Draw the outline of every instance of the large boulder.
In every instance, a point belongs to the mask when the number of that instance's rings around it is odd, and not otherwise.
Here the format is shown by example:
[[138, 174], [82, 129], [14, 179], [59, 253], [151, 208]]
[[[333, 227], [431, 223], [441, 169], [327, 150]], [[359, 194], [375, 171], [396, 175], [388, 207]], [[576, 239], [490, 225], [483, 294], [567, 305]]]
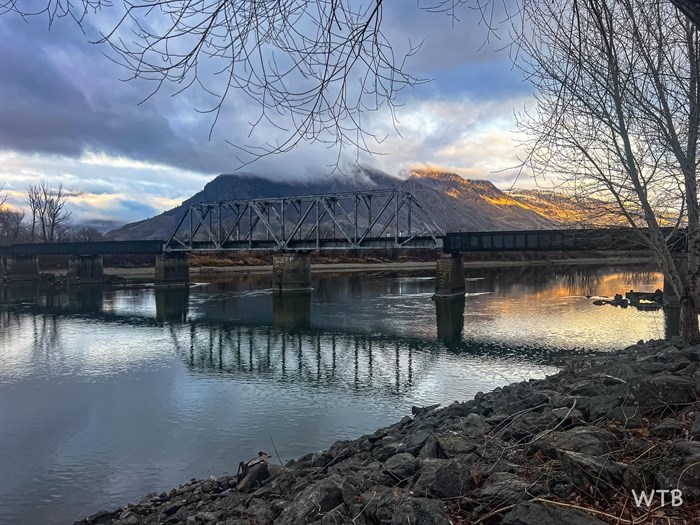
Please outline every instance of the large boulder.
[[422, 461], [423, 466], [420, 472], [420, 476], [413, 487], [413, 491], [416, 496], [430, 496], [442, 498], [455, 498], [463, 495], [475, 485], [473, 476], [469, 464], [458, 457], [451, 459], [426, 459]]
[[615, 448], [615, 436], [607, 430], [591, 426], [581, 426], [562, 432], [552, 432], [534, 443], [535, 448], [539, 449], [552, 457], [556, 456], [557, 451], [562, 450], [600, 456], [608, 453]]
[[342, 484], [342, 480], [338, 477], [333, 476], [324, 479], [315, 484], [308, 487], [296, 496], [283, 510], [280, 516], [276, 519], [275, 523], [282, 525], [293, 525], [313, 521], [318, 515], [327, 513], [339, 505], [343, 503]]
[[630, 384], [630, 392], [636, 399], [643, 414], [650, 414], [672, 406], [687, 405], [695, 402], [697, 394], [695, 382], [691, 379], [669, 374], [658, 374], [650, 376], [643, 376], [637, 381]]
[[588, 485], [603, 488], [615, 488], [621, 486], [625, 472], [625, 465], [610, 460], [595, 456], [565, 450], [559, 452], [559, 460], [567, 475], [575, 486], [584, 487]]
[[681, 489], [684, 501], [691, 502], [700, 502], [700, 442], [692, 442], [679, 440], [674, 442], [665, 453], [661, 460], [655, 479], [655, 489]]
[[407, 479], [414, 475], [420, 467], [420, 461], [410, 454], [406, 453], [401, 453], [393, 456], [384, 463], [386, 470], [400, 481]]

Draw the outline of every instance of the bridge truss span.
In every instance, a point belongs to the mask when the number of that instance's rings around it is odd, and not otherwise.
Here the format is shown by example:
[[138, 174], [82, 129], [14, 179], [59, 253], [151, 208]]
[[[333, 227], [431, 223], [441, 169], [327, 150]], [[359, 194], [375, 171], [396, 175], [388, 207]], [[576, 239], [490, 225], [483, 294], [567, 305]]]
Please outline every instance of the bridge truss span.
[[243, 200], [227, 200], [190, 204], [164, 246], [164, 252], [221, 251], [291, 251], [414, 248], [442, 249], [443, 231], [410, 193], [396, 189]]

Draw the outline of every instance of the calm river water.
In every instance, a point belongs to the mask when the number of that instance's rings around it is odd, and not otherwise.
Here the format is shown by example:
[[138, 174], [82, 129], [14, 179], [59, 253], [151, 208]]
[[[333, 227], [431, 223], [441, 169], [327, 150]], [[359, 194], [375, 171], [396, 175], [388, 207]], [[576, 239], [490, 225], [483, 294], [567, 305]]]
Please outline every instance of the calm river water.
[[571, 352], [612, 350], [644, 339], [664, 337], [664, 313], [595, 306], [584, 295], [610, 295], [628, 290], [653, 290], [661, 286], [661, 275], [620, 268], [537, 267], [469, 270], [465, 303], [437, 307], [431, 299], [435, 280], [428, 274], [343, 274], [314, 276], [312, 293], [280, 298], [272, 295], [266, 276], [227, 277], [225, 282], [199, 283], [187, 289], [95, 288], [51, 292], [33, 287], [0, 288], [0, 523], [67, 523], [99, 510], [131, 503], [149, 492], [167, 490], [192, 478], [236, 472], [237, 464], [263, 450], [284, 461], [329, 446], [334, 440], [355, 438], [410, 414], [412, 405], [448, 404], [507, 383], [552, 373]]

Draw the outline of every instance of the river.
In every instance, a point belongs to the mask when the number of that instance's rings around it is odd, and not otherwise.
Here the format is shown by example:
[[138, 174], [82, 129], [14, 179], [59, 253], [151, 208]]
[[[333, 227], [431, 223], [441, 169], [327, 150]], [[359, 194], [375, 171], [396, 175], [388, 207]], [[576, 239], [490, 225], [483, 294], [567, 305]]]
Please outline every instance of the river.
[[572, 353], [609, 351], [646, 339], [664, 337], [669, 323], [662, 312], [594, 306], [586, 295], [611, 295], [632, 289], [650, 291], [662, 286], [662, 276], [639, 267], [547, 267], [468, 270], [465, 303], [433, 303], [434, 277], [428, 272], [315, 275], [311, 293], [278, 297], [271, 293], [269, 277], [260, 275], [216, 276], [216, 280], [194, 284], [188, 289], [155, 289], [151, 286], [57, 290], [18, 286], [0, 288], [0, 523], [68, 523], [101, 509], [113, 508], [197, 478], [236, 472], [238, 462], [265, 451], [281, 462], [329, 446], [334, 440], [355, 438], [411, 414], [411, 405], [447, 404], [508, 383], [553, 373]]

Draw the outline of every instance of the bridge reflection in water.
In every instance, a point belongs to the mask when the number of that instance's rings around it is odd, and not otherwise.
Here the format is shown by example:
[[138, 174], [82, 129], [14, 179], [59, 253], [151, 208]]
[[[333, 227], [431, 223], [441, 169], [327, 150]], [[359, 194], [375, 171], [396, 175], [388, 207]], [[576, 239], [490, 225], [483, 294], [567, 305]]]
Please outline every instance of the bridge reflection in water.
[[[524, 361], [538, 365], [556, 365], [568, 355], [566, 350], [519, 347], [473, 340], [464, 336], [473, 320], [472, 308], [480, 294], [488, 293], [488, 297], [508, 297], [480, 313], [483, 319], [493, 315], [507, 316], [515, 307], [512, 298], [525, 298], [518, 304], [537, 309], [536, 301], [544, 298], [619, 291], [619, 280], [607, 290], [608, 280], [597, 270], [576, 270], [552, 276], [552, 268], [515, 268], [511, 270], [467, 270], [469, 296], [431, 301], [424, 291], [433, 288], [429, 277], [400, 278], [345, 276], [337, 282], [326, 279], [316, 282], [313, 292], [276, 294], [269, 288], [269, 278], [252, 276], [240, 279], [236, 286], [211, 284], [202, 289], [195, 287], [115, 290], [83, 285], [56, 292], [33, 283], [0, 287], [1, 330], [9, 329], [20, 320], [20, 313], [32, 313], [41, 341], [55, 341], [61, 333], [48, 334], [65, 314], [108, 323], [163, 328], [184, 362], [197, 373], [228, 374], [250, 379], [255, 376], [276, 380], [323, 384], [347, 383], [355, 388], [377, 388], [386, 392], [396, 392], [409, 387], [429, 369], [436, 353], [445, 351], [462, 357], [475, 356]], [[678, 331], [678, 310], [671, 309], [663, 312], [666, 337]], [[410, 301], [402, 322], [388, 326], [401, 309], [389, 311], [389, 303], [403, 305]], [[379, 296], [388, 297], [392, 301], [376, 302]], [[658, 278], [649, 273], [649, 285]], [[405, 326], [411, 326], [411, 333], [405, 334]]]
[[[79, 287], [56, 293], [38, 287], [4, 287], [0, 312], [0, 330], [24, 332], [29, 328], [33, 334], [36, 356], [56, 355], [63, 351], [64, 319], [96, 321], [126, 328], [157, 329], [149, 337], [157, 337], [158, 331], [167, 337], [181, 359], [193, 373], [247, 381], [266, 381], [290, 383], [299, 387], [370, 391], [379, 396], [402, 394], [414, 389], [417, 383], [434, 373], [436, 362], [446, 349], [467, 366], [471, 359], [485, 356], [504, 363], [527, 362], [537, 367], [556, 364], [556, 353], [535, 351], [515, 352], [496, 345], [462, 341], [464, 299], [437, 303], [435, 307], [438, 338], [427, 338], [386, 333], [373, 333], [312, 327], [312, 298], [310, 293], [279, 296], [269, 293], [263, 302], [272, 305], [271, 323], [255, 323], [236, 319], [242, 309], [254, 308], [245, 298], [212, 295], [213, 305], [187, 288], [169, 288], [150, 290], [105, 290], [101, 287]], [[120, 311], [119, 301], [143, 300], [150, 297], [152, 304], [141, 311], [137, 308]], [[199, 312], [215, 307], [220, 314], [215, 320]]]

